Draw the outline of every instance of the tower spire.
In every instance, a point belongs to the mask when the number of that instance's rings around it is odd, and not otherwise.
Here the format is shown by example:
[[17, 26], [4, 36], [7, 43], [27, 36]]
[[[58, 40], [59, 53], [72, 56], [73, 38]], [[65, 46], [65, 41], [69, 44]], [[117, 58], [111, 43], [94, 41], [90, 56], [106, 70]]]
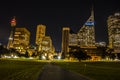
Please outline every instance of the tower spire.
[[14, 38], [13, 40], [14, 36], [14, 32], [16, 24], [16, 22], [15, 15], [10, 22], [12, 28], [11, 29], [11, 30], [8, 43], [7, 48], [10, 49], [8, 48], [13, 48], [13, 42]]
[[92, 3], [91, 14], [91, 15], [94, 21], [94, 7]]
[[81, 47], [95, 47], [95, 33], [94, 26], [95, 28], [94, 21], [94, 14], [93, 5], [92, 5], [90, 17], [88, 19], [80, 30], [78, 34], [79, 36], [79, 42]]
[[16, 17], [14, 16], [10, 23], [11, 23], [11, 27], [15, 27], [16, 25]]

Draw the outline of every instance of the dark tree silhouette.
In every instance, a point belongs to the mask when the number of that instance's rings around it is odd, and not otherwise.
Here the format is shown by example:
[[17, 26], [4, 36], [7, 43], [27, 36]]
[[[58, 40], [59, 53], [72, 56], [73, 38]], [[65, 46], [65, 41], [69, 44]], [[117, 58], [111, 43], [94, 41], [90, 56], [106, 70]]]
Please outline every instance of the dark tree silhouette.
[[0, 46], [0, 55], [3, 54], [8, 54], [9, 52], [9, 50], [3, 47], [5, 46], [1, 45]]
[[24, 56], [27, 58], [29, 57], [29, 54], [27, 50]]
[[88, 54], [84, 52], [80, 49], [82, 48], [76, 47], [71, 47], [71, 49], [69, 53], [69, 56], [72, 57], [77, 58], [79, 61], [89, 59], [87, 58], [92, 58], [88, 55], [86, 55]]
[[73, 53], [74, 57], [78, 59], [79, 61], [84, 60], [88, 59], [87, 58], [87, 54], [80, 50], [78, 51], [77, 51]]

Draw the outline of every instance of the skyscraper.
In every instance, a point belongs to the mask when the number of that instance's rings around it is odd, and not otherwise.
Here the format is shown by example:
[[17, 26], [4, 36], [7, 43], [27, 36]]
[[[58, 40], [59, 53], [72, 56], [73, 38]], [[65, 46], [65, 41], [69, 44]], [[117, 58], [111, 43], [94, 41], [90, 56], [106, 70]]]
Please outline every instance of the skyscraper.
[[80, 46], [81, 50], [85, 52], [86, 54], [87, 52], [87, 55], [91, 56], [92, 61], [93, 60], [98, 60], [102, 58], [100, 56], [102, 55], [97, 53], [97, 48], [95, 44], [95, 29], [93, 28], [95, 28], [94, 13], [93, 8], [92, 8], [90, 17], [88, 19], [80, 30], [79, 29], [78, 36], [78, 46]]
[[8, 48], [13, 48], [13, 44], [14, 34], [14, 30], [16, 25], [16, 21], [15, 17], [11, 20], [10, 24], [11, 22], [11, 28], [12, 26], [11, 31], [11, 33], [10, 34], [8, 43], [7, 48], [10, 49]]
[[69, 46], [78, 46], [78, 38], [77, 34], [73, 33], [70, 33], [69, 36]]
[[69, 49], [69, 36], [70, 28], [66, 27], [65, 26], [62, 30], [62, 57], [64, 58], [68, 55]]
[[110, 48], [114, 49], [114, 53], [120, 53], [120, 13], [115, 13], [114, 15], [110, 15], [108, 18], [107, 22], [108, 26], [108, 32], [109, 44], [109, 48]]
[[47, 59], [51, 59], [51, 56], [53, 53], [52, 54], [53, 50], [52, 40], [50, 36], [46, 36], [44, 37], [43, 37], [41, 46], [42, 54], [40, 55], [44, 55], [46, 58]]
[[95, 27], [94, 20], [94, 12], [92, 8], [91, 15], [87, 21], [85, 23], [81, 29], [79, 30], [78, 35], [78, 42], [81, 48], [82, 47], [94, 47], [95, 45], [95, 34], [94, 25]]
[[46, 26], [41, 24], [39, 25], [37, 25], [36, 38], [36, 43], [38, 46], [37, 47], [38, 51], [41, 51], [41, 45], [43, 37], [45, 37], [46, 30]]
[[15, 31], [14, 37], [13, 46], [18, 52], [19, 50], [19, 52], [24, 54], [25, 53], [28, 46], [29, 46], [30, 40], [30, 32], [25, 28], [16, 28]]
[[42, 50], [45, 51], [51, 51], [52, 49], [52, 41], [50, 36], [45, 36], [44, 38], [43, 36], [42, 42], [41, 46], [42, 44]]

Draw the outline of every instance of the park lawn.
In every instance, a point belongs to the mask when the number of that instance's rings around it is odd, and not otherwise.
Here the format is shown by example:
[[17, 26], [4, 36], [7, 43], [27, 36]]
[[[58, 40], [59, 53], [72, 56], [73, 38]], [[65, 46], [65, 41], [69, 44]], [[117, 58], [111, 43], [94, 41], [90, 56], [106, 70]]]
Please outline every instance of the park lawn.
[[68, 70], [73, 71], [79, 73], [84, 76], [91, 78], [89, 79], [98, 80], [120, 80], [120, 62], [57, 62], [56, 64]]
[[43, 66], [44, 66], [45, 62], [41, 62], [28, 60], [12, 60], [0, 59], [0, 80], [37, 80], [38, 77], [41, 71]]

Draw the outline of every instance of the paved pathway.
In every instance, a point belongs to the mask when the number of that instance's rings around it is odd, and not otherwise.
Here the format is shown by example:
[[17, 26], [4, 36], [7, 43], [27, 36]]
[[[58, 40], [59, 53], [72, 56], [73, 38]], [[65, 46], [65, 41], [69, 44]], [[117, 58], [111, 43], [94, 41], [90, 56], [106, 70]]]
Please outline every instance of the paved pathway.
[[40, 75], [38, 79], [39, 80], [90, 80], [88, 79], [87, 78], [82, 76], [79, 74], [65, 70], [61, 68], [58, 66], [50, 64], [46, 64], [48, 65], [45, 65], [43, 71]]

